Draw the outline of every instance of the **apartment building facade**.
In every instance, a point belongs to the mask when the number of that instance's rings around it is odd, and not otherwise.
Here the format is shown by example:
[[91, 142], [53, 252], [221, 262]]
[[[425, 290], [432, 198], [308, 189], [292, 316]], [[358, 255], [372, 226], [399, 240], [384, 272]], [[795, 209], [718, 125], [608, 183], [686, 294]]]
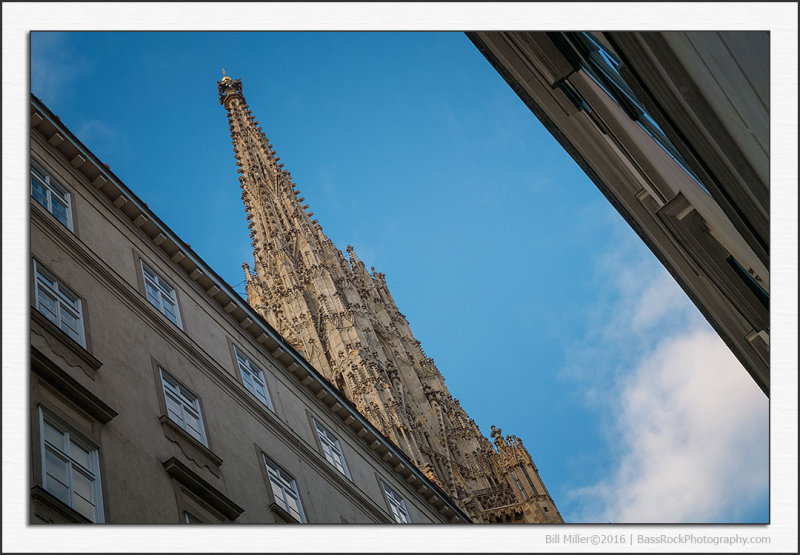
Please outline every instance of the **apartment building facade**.
[[31, 523], [89, 522], [122, 524], [199, 523], [458, 523], [470, 520], [449, 497], [321, 375], [68, 130], [35, 96], [31, 101], [30, 301], [31, 305], [30, 443]]

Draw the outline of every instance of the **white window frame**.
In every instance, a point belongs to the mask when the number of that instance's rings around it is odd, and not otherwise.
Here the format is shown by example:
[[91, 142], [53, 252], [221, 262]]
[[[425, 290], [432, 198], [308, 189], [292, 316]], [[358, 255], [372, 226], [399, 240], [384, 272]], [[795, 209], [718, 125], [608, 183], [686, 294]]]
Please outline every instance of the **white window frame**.
[[392, 488], [382, 480], [381, 481], [390, 511], [390, 512], [397, 523], [406, 524], [410, 524], [411, 520], [404, 499]]
[[[39, 412], [40, 451], [42, 470], [42, 487], [77, 512], [93, 522], [98, 523], [104, 522], [104, 514], [99, 462], [99, 450], [95, 445], [76, 432], [68, 425], [49, 411], [40, 406]], [[68, 500], [63, 499], [53, 490], [48, 488], [48, 467], [47, 458], [48, 452], [65, 463], [66, 484]], [[82, 475], [91, 482], [91, 500], [83, 498], [94, 506], [94, 519], [85, 514], [75, 507], [75, 496], [84, 497], [74, 491], [74, 477], [76, 473]], [[46, 425], [51, 427], [63, 436], [63, 441], [61, 446], [56, 445], [51, 441], [47, 439]], [[75, 458], [72, 453], [72, 444], [88, 453], [87, 461], [88, 467]]]
[[[56, 181], [49, 173], [44, 170], [37, 164], [31, 163], [31, 196], [52, 215], [55, 219], [61, 223], [71, 231], [73, 231], [73, 225], [71, 199], [70, 192]], [[65, 210], [66, 222], [61, 220], [56, 214], [53, 209], [53, 198], [54, 196], [64, 204]], [[44, 202], [35, 196], [33, 192], [34, 180], [44, 188], [45, 192]]]
[[[262, 453], [263, 460], [266, 467], [267, 473], [274, 502], [290, 515], [301, 523], [307, 522], [300, 497], [295, 478], [264, 453]], [[297, 510], [292, 509], [288, 501], [289, 498], [294, 499], [297, 506]]]
[[[199, 398], [164, 369], [159, 367], [167, 415], [170, 419], [188, 434], [207, 447], [208, 445]], [[196, 430], [188, 424], [187, 416], [193, 418], [199, 423]], [[171, 400], [175, 405], [170, 405]]]
[[[68, 336], [85, 348], [86, 344], [81, 298], [50, 271], [33, 258], [33, 265], [35, 285], [34, 290], [36, 309]], [[63, 322], [62, 313], [68, 314], [77, 320], [78, 338], [74, 337], [69, 330], [69, 326]], [[55, 300], [55, 313], [53, 316], [51, 310], [43, 307], [42, 298], [45, 295]]]
[[243, 350], [239, 348], [234, 344], [234, 353], [242, 381], [246, 389], [259, 399], [267, 408], [274, 412], [274, 408], [266, 381], [264, 372]]
[[312, 419], [323, 454], [326, 460], [335, 468], [348, 478], [351, 479], [350, 475], [343, 453], [339, 439], [320, 423], [317, 419], [312, 417]]
[[[182, 323], [179, 306], [177, 299], [177, 293], [174, 287], [165, 280], [162, 276], [143, 260], [140, 261], [145, 290], [145, 296], [152, 305], [168, 319], [182, 329]], [[165, 307], [168, 304], [174, 306], [174, 320], [169, 316], [168, 311]], [[153, 297], [149, 293], [148, 286], [152, 287]], [[157, 297], [155, 300], [153, 296]]]

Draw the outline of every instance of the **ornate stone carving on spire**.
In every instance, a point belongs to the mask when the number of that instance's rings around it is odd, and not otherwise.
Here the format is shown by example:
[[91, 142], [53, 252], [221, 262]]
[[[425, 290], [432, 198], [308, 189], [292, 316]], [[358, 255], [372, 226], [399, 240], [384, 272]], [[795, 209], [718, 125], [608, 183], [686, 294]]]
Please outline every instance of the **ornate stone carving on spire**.
[[[219, 100], [226, 110], [254, 253], [254, 267], [244, 264], [248, 302], [296, 348], [372, 422], [478, 522], [494, 522], [497, 514], [513, 515], [518, 522], [559, 522], [555, 506], [545, 514], [543, 502], [515, 496], [511, 466], [516, 463], [513, 454], [523, 446], [510, 448], [494, 425], [491, 436], [503, 453], [498, 453], [451, 395], [432, 358], [427, 357], [396, 306], [382, 273], [370, 272], [348, 244], [349, 263], [324, 233], [306, 204], [244, 100], [241, 81], [224, 75], [218, 83]], [[532, 463], [526, 466], [534, 481], [541, 484]], [[498, 512], [496, 503], [515, 503]]]
[[225, 105], [225, 100], [235, 95], [242, 97], [242, 86], [241, 79], [233, 79], [226, 75], [223, 68], [223, 78], [218, 83], [218, 87], [219, 101], [221, 105]]

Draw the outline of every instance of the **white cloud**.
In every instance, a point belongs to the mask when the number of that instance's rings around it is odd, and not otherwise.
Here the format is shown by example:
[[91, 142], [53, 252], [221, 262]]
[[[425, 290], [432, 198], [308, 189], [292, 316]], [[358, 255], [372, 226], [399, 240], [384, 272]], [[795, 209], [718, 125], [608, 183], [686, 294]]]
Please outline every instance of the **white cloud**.
[[767, 401], [732, 354], [713, 331], [698, 329], [664, 341], [640, 363], [622, 392], [619, 419], [624, 452], [616, 474], [609, 483], [616, 493], [608, 499], [604, 517], [615, 522], [704, 522], [734, 519], [765, 492], [768, 485]]
[[596, 522], [736, 522], [746, 518], [755, 503], [763, 504], [768, 492], [768, 402], [745, 370], [668, 274], [652, 256], [642, 258], [623, 246], [606, 258], [598, 273], [608, 278], [608, 268], [618, 269], [614, 282], [616, 302], [601, 304], [592, 318], [608, 321], [609, 329], [588, 333], [586, 351], [613, 353], [603, 358], [602, 368], [594, 367], [595, 376], [609, 384], [592, 387], [587, 403], [600, 404], [611, 411], [612, 430], [607, 439], [615, 463], [607, 478], [570, 492], [568, 500], [575, 509], [573, 520]]

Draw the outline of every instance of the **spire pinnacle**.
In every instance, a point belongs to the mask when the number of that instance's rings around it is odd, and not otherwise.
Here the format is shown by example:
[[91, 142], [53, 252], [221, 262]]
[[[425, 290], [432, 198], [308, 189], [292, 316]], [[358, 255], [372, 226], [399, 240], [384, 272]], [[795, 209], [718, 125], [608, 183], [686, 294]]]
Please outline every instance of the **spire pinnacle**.
[[243, 100], [241, 79], [233, 79], [226, 74], [224, 68], [222, 68], [222, 72], [223, 76], [220, 81], [217, 82], [219, 95], [220, 104], [225, 105], [225, 100], [234, 97], [238, 97]]

